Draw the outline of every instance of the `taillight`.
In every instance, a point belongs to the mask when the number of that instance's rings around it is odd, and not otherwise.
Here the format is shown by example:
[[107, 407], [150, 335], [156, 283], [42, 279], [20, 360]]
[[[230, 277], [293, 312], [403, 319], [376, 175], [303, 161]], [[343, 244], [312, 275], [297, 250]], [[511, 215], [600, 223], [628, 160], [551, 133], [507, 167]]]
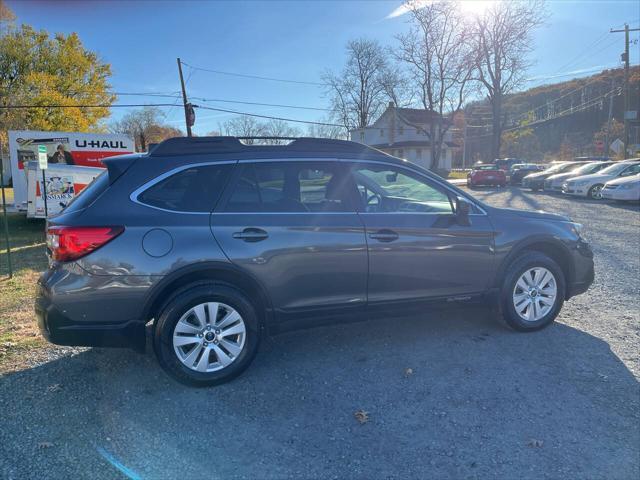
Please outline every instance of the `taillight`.
[[76, 260], [94, 251], [112, 240], [124, 231], [124, 227], [118, 226], [94, 227], [84, 227], [54, 226], [47, 229], [47, 246], [53, 259], [57, 261], [63, 262]]

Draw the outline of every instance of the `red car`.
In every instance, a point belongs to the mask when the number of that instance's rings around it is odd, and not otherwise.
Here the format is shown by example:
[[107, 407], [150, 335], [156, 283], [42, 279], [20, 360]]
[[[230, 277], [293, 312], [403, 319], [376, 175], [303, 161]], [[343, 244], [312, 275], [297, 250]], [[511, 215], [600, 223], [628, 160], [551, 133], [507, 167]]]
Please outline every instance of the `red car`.
[[475, 165], [472, 170], [467, 176], [467, 186], [472, 187], [480, 185], [489, 185], [502, 187], [506, 186], [507, 180], [505, 171], [493, 164], [481, 164], [479, 165]]

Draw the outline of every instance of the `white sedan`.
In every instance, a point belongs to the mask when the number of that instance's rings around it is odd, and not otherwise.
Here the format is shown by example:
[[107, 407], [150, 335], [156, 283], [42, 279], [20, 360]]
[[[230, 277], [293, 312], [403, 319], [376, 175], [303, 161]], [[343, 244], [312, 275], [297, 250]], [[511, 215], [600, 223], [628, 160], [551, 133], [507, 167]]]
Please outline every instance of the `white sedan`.
[[640, 173], [640, 159], [635, 159], [616, 163], [593, 174], [575, 177], [568, 180], [562, 185], [562, 192], [569, 195], [581, 196], [593, 199], [602, 199], [601, 193], [605, 183], [620, 177], [628, 177]]
[[604, 186], [601, 193], [603, 199], [607, 199], [621, 201], [640, 201], [640, 173], [633, 176], [620, 178], [607, 182]]

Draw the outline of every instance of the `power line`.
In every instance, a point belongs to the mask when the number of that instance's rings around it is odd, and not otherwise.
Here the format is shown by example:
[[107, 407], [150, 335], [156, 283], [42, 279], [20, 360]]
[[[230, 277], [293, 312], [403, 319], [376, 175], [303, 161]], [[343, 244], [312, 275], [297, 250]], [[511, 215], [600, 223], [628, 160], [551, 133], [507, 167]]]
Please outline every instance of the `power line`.
[[181, 62], [185, 65], [193, 69], [222, 75], [231, 76], [254, 79], [287, 83], [307, 85], [320, 86], [327, 86], [327, 84], [325, 83], [304, 81], [262, 76], [250, 74], [244, 74], [210, 69], [191, 65], [185, 62]]
[[235, 111], [231, 110], [216, 108], [207, 106], [195, 105], [194, 104], [194, 108], [216, 111], [240, 115], [243, 115], [261, 118], [277, 120], [285, 121], [290, 122], [317, 125], [339, 127], [344, 128], [344, 125], [321, 122], [310, 121], [295, 119], [271, 116], [252, 113]]
[[56, 105], [58, 104], [50, 105], [0, 105], [0, 109], [18, 109], [41, 108], [109, 108], [124, 107], [128, 108], [135, 107], [145, 107], [149, 106], [160, 107], [170, 107], [174, 105], [170, 103], [166, 103], [152, 104], [146, 103], [144, 104], [114, 104], [110, 105], [106, 104], [98, 105], [100, 104], [88, 105]]
[[243, 101], [222, 99], [209, 99], [201, 97], [196, 97], [194, 96], [190, 98], [205, 102], [211, 102], [232, 103], [249, 105], [262, 106], [278, 107], [283, 108], [300, 109], [307, 110], [324, 111], [331, 112], [336, 111], [333, 109], [324, 108], [316, 107], [311, 107], [294, 105], [282, 104], [276, 104], [256, 102]]

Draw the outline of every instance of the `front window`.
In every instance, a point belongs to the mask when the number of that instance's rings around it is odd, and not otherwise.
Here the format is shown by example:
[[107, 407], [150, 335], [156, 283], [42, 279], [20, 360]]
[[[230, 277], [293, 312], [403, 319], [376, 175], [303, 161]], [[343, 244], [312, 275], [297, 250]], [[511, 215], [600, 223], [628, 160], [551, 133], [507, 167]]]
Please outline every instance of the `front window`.
[[414, 174], [403, 170], [387, 166], [371, 166], [356, 166], [353, 173], [365, 211], [371, 213], [453, 213], [453, 208], [450, 199], [445, 191]]

